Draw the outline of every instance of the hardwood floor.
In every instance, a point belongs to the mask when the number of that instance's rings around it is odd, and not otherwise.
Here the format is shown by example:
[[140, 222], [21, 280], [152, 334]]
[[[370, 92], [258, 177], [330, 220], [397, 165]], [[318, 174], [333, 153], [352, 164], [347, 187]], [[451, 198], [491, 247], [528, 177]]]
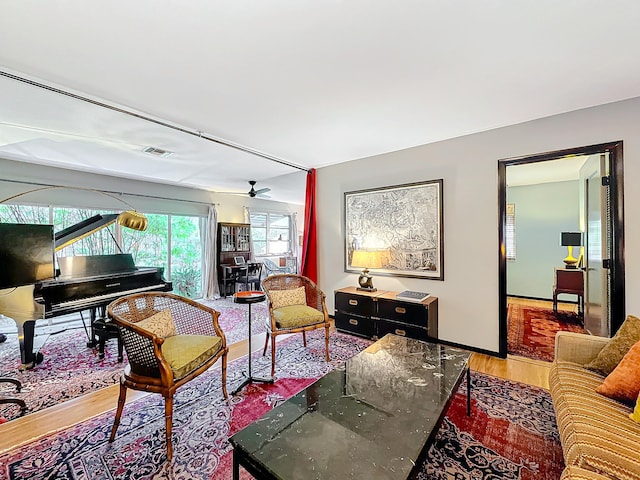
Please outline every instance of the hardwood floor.
[[[36, 413], [30, 414], [7, 423], [0, 425], [0, 453], [48, 433], [60, 430], [111, 410], [115, 409], [119, 388], [117, 384], [63, 403]], [[548, 389], [548, 374], [550, 363], [510, 356], [506, 360], [481, 354], [474, 353], [471, 360], [471, 369], [498, 377], [533, 385]], [[229, 361], [246, 355], [248, 350], [248, 340], [230, 345]], [[252, 351], [262, 349], [265, 338], [264, 334], [254, 336], [252, 340]], [[127, 396], [127, 403], [148, 394], [129, 390]], [[220, 368], [216, 363], [212, 368]]]

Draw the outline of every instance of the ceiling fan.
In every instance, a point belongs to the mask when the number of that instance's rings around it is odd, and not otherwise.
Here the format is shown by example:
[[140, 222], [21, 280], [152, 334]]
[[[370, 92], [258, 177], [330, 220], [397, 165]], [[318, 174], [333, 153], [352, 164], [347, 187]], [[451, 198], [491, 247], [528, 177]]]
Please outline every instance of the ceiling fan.
[[251, 185], [251, 189], [250, 190], [247, 194], [252, 198], [256, 197], [257, 196], [264, 198], [270, 198], [264, 194], [270, 191], [272, 189], [268, 188], [263, 188], [256, 190], [254, 189], [256, 182], [255, 180], [250, 180], [249, 183]]
[[258, 197], [259, 198], [272, 198], [265, 194], [272, 190], [269, 188], [263, 188], [256, 190], [255, 188], [256, 180], [250, 180], [249, 183], [251, 187], [249, 191], [245, 193], [231, 192], [217, 192], [220, 193], [243, 196], [247, 195], [252, 198]]

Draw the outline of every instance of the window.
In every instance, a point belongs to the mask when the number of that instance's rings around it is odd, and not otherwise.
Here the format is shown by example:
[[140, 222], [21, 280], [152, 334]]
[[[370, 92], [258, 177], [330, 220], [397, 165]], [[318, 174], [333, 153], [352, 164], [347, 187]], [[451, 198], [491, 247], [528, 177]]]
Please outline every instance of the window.
[[[106, 255], [119, 253], [116, 240], [124, 253], [130, 253], [137, 267], [160, 267], [164, 269], [164, 278], [173, 282], [173, 292], [191, 298], [198, 298], [202, 295], [201, 274], [203, 267], [201, 228], [207, 222], [201, 222], [202, 217], [158, 214], [145, 214], [149, 221], [148, 229], [143, 232], [123, 228], [116, 223], [93, 233], [56, 252], [56, 257], [91, 255]], [[109, 211], [73, 208], [50, 207], [19, 205], [0, 205], [0, 221], [20, 223], [53, 223], [55, 233], [100, 213], [114, 213]]]
[[251, 212], [250, 218], [253, 252], [255, 256], [260, 256], [279, 255], [291, 252], [291, 216], [288, 214], [265, 212]]
[[506, 206], [506, 231], [505, 229], [506, 237], [506, 256], [507, 260], [516, 261], [516, 234], [515, 211], [515, 203], [508, 203]]

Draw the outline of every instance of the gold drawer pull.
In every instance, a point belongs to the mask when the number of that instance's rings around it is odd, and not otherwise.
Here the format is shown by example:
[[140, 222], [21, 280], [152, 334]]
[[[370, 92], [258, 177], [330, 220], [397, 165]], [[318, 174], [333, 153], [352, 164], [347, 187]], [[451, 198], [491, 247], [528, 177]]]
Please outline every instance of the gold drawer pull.
[[358, 301], [353, 299], [350, 299], [349, 302], [349, 304], [353, 306], [357, 306], [358, 305]]
[[406, 336], [406, 332], [405, 330], [397, 329], [395, 330], [395, 334], [396, 334], [400, 336]]
[[395, 312], [401, 314], [405, 314], [406, 312], [406, 308], [402, 307], [395, 307]]
[[352, 325], [358, 325], [358, 321], [354, 319], [349, 319], [349, 323]]

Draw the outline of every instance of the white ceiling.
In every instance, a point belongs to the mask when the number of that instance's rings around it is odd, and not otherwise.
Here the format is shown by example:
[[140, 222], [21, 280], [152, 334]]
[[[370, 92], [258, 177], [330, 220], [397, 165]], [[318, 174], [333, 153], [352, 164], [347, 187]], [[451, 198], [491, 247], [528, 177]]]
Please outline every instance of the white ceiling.
[[[3, 2], [0, 18], [0, 69], [7, 72], [148, 116], [181, 128], [252, 149], [302, 167], [319, 167], [419, 145], [640, 95], [640, 1], [558, 0], [477, 1], [405, 0], [378, 2], [359, 0], [252, 0], [229, 2], [215, 0], [57, 1]], [[257, 188], [271, 187], [273, 200], [303, 202], [304, 174], [297, 169], [156, 124], [0, 76], [0, 157], [220, 191], [248, 191], [247, 179], [258, 180]], [[168, 158], [156, 158], [140, 152], [148, 145], [176, 152]]]
[[547, 161], [514, 165], [509, 165], [506, 170], [506, 183], [508, 187], [512, 187], [541, 184], [574, 180], [578, 180], [580, 169], [589, 157], [587, 156], [576, 156]]

